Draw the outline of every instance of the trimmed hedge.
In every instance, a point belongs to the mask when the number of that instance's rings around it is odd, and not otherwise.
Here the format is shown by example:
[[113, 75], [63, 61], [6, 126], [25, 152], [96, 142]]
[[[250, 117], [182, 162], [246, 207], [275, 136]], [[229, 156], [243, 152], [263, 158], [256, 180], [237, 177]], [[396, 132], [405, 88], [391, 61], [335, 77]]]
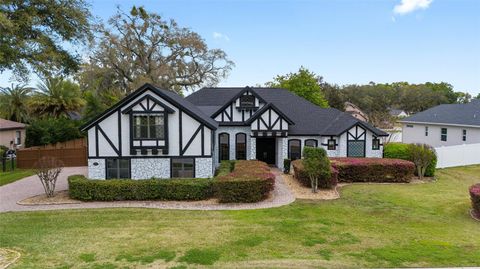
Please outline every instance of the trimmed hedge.
[[412, 162], [404, 160], [396, 159], [368, 158], [331, 158], [332, 165], [338, 172], [338, 180], [341, 182], [410, 182], [414, 174], [415, 166]]
[[480, 218], [480, 183], [478, 183], [476, 184], [471, 186], [469, 189], [470, 194], [471, 198], [472, 205], [474, 212], [475, 216], [478, 218]]
[[123, 179], [101, 180], [95, 180], [87, 179], [81, 175], [73, 175], [68, 178], [69, 190], [69, 196], [74, 199], [78, 199], [84, 201], [109, 201], [132, 200], [203, 200], [213, 197], [213, 180], [209, 179], [157, 179], [139, 180]]
[[215, 197], [217, 197], [221, 203], [257, 202], [266, 199], [274, 186], [275, 176], [271, 173], [269, 168], [266, 163], [258, 161], [248, 160], [250, 161], [242, 160], [240, 161], [236, 161], [232, 172], [228, 174], [217, 176], [215, 183]]
[[[389, 143], [384, 146], [383, 154], [384, 152], [384, 158], [396, 159], [400, 159], [409, 161], [413, 161], [412, 160], [410, 156], [408, 146], [410, 144], [398, 143]], [[435, 157], [433, 161], [428, 165], [426, 169], [425, 174], [426, 177], [430, 177], [434, 176], [437, 162], [437, 157], [435, 153]], [[415, 171], [415, 175], [417, 175], [417, 171]]]
[[[311, 181], [308, 175], [305, 171], [303, 165], [303, 160], [299, 159], [291, 162], [294, 170], [294, 175], [295, 179], [299, 181], [303, 186], [307, 187], [311, 187]], [[319, 180], [318, 185], [319, 188], [324, 189], [330, 189], [336, 186], [338, 182], [338, 171], [333, 167], [331, 167], [331, 176], [329, 181], [325, 181]]]

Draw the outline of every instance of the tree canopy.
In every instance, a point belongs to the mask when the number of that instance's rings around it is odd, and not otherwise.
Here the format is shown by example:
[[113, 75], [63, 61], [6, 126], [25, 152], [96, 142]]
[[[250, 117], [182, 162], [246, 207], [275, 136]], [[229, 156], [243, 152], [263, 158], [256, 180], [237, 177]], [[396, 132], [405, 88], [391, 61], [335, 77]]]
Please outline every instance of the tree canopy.
[[279, 75], [275, 77], [273, 81], [265, 83], [269, 87], [280, 88], [284, 88], [296, 94], [321, 107], [328, 107], [328, 103], [321, 89], [320, 84], [323, 80], [323, 78], [310, 71], [304, 67], [300, 67], [297, 73], [289, 73], [285, 75]]
[[111, 84], [106, 88], [117, 88], [125, 93], [129, 93], [141, 85], [147, 82], [181, 93], [185, 90], [193, 89], [205, 85], [214, 85], [227, 75], [234, 63], [228, 59], [226, 53], [219, 49], [210, 49], [200, 35], [187, 28], [180, 27], [174, 20], [163, 20], [159, 14], [147, 11], [143, 8], [134, 6], [128, 14], [118, 9], [117, 14], [108, 20], [108, 26], [101, 25], [97, 27], [98, 38], [88, 62], [83, 67], [80, 75], [81, 81], [89, 86], [90, 81], [97, 82], [99, 77], [107, 77], [101, 82]]
[[77, 71], [81, 60], [78, 53], [70, 48], [86, 42], [90, 35], [90, 12], [85, 0], [44, 0], [26, 1], [4, 0], [0, 3], [0, 72], [11, 70], [17, 77], [26, 81], [31, 70], [41, 75], [50, 75], [54, 72], [60, 72], [66, 74]]

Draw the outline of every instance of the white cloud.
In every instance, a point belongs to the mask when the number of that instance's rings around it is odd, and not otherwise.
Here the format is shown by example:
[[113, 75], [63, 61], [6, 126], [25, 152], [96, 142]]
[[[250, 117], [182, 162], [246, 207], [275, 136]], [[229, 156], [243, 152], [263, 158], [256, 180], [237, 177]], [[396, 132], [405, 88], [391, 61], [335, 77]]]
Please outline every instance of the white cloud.
[[420, 9], [427, 9], [433, 1], [434, 0], [401, 0], [401, 3], [395, 6], [393, 10], [395, 14], [398, 14], [403, 15], [414, 11]]
[[229, 40], [230, 42], [230, 38], [226, 35], [218, 32], [213, 32], [213, 38], [217, 40], [223, 40], [228, 42]]

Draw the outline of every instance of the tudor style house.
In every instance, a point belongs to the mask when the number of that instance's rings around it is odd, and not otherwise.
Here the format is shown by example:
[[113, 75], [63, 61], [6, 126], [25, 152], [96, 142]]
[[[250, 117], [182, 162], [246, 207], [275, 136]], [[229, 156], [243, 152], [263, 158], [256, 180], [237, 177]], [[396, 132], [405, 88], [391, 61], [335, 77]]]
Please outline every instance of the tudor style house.
[[89, 178], [96, 179], [121, 178], [144, 179], [153, 177], [158, 178], [192, 177], [203, 178], [212, 177], [215, 169], [222, 160], [258, 159], [282, 168], [284, 158], [295, 159], [301, 158], [303, 146], [324, 147], [330, 157], [382, 157], [383, 147], [381, 137], [389, 135], [384, 132], [341, 111], [331, 108], [321, 108], [298, 96], [284, 89], [246, 87], [242, 88], [204, 88], [184, 98], [170, 91], [157, 88], [149, 84], [146, 84], [87, 124], [81, 130], [88, 130], [88, 170]]

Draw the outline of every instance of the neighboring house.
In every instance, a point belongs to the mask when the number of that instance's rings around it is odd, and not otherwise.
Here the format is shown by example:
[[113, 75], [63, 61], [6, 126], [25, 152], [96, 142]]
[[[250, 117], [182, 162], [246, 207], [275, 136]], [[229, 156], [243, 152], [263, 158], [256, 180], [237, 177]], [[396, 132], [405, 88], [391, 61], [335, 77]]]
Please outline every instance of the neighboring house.
[[480, 100], [475, 99], [471, 102], [466, 104], [443, 104], [415, 114], [400, 121], [402, 124], [402, 139], [404, 143], [425, 143], [434, 147], [455, 145], [480, 143]]
[[389, 109], [389, 114], [394, 117], [399, 118], [403, 118], [409, 116], [409, 114], [403, 110], [399, 109]]
[[25, 136], [26, 132], [25, 130], [26, 126], [25, 124], [0, 118], [0, 145], [5, 146], [11, 149], [15, 149], [23, 147], [25, 142]]
[[325, 148], [329, 156], [382, 157], [383, 147], [380, 137], [388, 134], [333, 108], [323, 109], [283, 89], [259, 88], [204, 88], [184, 98], [172, 92], [146, 84], [95, 119], [85, 125], [82, 129], [88, 131], [88, 155], [89, 177], [98, 179], [109, 178], [128, 178], [141, 179], [154, 177], [159, 178], [182, 177], [212, 177], [221, 160], [257, 159], [282, 168], [284, 158], [296, 159], [301, 157], [303, 147], [307, 145]]
[[345, 102], [345, 112], [350, 114], [357, 119], [358, 119], [364, 122], [368, 122], [369, 118], [368, 117], [359, 107], [354, 104], [350, 102]]

